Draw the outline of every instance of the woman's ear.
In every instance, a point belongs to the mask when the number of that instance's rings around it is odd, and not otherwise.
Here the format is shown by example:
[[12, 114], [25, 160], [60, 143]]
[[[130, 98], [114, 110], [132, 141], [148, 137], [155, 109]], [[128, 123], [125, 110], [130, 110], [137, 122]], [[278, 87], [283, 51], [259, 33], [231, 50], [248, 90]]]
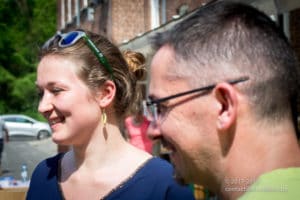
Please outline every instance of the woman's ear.
[[102, 86], [98, 88], [97, 97], [96, 97], [100, 107], [103, 108], [104, 108], [110, 105], [112, 102], [115, 96], [116, 92], [116, 87], [114, 82], [110, 80], [107, 80]]
[[231, 128], [234, 124], [236, 120], [237, 114], [237, 107], [238, 103], [237, 96], [237, 92], [233, 86], [227, 83], [220, 83], [215, 87], [214, 92], [216, 98], [219, 105], [218, 107], [219, 109], [218, 113], [217, 126], [218, 130], [222, 132], [227, 130]]

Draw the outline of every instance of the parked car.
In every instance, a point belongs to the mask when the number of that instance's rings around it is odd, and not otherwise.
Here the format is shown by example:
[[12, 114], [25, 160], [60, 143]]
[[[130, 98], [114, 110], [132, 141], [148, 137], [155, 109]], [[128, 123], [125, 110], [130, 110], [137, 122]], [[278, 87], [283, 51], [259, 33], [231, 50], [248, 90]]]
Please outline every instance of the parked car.
[[25, 115], [15, 114], [10, 114], [6, 115], [0, 115], [0, 118], [4, 121], [7, 128], [9, 132], [9, 136], [22, 135], [27, 136], [31, 136], [35, 137], [39, 140], [49, 137], [51, 134], [51, 129], [48, 123], [39, 121], [30, 117]]

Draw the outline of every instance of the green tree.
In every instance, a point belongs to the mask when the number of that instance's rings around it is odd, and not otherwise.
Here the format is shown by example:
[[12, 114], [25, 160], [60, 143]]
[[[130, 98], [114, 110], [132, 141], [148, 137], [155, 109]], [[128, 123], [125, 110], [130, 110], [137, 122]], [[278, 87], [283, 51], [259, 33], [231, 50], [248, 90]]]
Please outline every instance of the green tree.
[[0, 0], [0, 85], [0, 90], [1, 94], [0, 103], [0, 113], [24, 113], [37, 117], [37, 100], [35, 87], [36, 71], [36, 67], [38, 60], [38, 54], [39, 48], [43, 43], [56, 32], [56, 0]]

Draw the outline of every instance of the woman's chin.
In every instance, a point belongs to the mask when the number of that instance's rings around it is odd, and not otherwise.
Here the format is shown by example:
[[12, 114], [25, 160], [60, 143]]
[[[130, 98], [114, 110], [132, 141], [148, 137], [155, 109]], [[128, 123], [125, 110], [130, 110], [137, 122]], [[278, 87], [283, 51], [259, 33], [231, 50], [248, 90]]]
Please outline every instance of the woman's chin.
[[62, 135], [58, 135], [58, 134], [54, 132], [52, 135], [52, 141], [58, 145], [68, 145], [66, 143], [66, 139], [62, 137], [60, 136]]

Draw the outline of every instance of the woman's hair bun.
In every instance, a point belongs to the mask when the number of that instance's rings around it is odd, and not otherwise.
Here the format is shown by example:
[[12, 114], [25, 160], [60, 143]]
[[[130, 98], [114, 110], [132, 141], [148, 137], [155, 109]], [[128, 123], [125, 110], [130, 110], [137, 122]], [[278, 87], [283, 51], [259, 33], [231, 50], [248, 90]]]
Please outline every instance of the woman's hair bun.
[[123, 52], [124, 57], [128, 65], [129, 69], [135, 76], [137, 80], [141, 80], [145, 79], [146, 75], [146, 69], [145, 64], [146, 60], [143, 54], [141, 53], [129, 50], [127, 50]]

